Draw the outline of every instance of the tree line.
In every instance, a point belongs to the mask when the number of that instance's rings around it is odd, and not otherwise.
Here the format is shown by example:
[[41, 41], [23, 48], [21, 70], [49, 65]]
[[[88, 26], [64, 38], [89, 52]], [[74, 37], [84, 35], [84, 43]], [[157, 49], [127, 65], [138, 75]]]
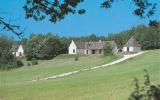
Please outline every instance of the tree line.
[[37, 35], [33, 34], [30, 36], [28, 40], [26, 40], [26, 50], [25, 48], [26, 52], [25, 51], [27, 60], [32, 60], [30, 59], [35, 58], [43, 60], [47, 59], [51, 59], [55, 57], [60, 54], [64, 54], [68, 53], [68, 49], [69, 45], [71, 42], [71, 40], [82, 42], [91, 41], [97, 41], [101, 39], [101, 40], [105, 40], [106, 38], [103, 36], [97, 36], [96, 34], [92, 34], [88, 36], [76, 37], [60, 37], [57, 35], [51, 34], [53, 33], [49, 33], [45, 35], [39, 34]]
[[158, 49], [160, 48], [160, 27], [158, 28], [156, 28], [148, 26], [143, 25], [139, 25], [136, 27], [134, 27], [129, 30], [124, 31], [116, 34], [109, 34], [107, 38], [107, 40], [115, 40], [115, 41], [120, 49], [121, 48], [122, 48], [125, 43], [126, 43], [133, 35], [140, 44], [143, 50]]
[[[25, 51], [26, 59], [30, 61], [30, 60], [35, 59], [45, 60], [52, 59], [58, 55], [60, 54], [64, 54], [68, 53], [68, 47], [71, 42], [71, 40], [83, 42], [92, 41], [100, 41], [98, 40], [107, 41], [114, 40], [118, 46], [118, 48], [122, 48], [125, 43], [133, 36], [134, 36], [141, 45], [143, 50], [158, 49], [160, 48], [160, 28], [156, 28], [148, 26], [143, 25], [139, 25], [136, 27], [134, 27], [128, 30], [118, 33], [111, 34], [111, 33], [106, 36], [99, 36], [95, 34], [92, 34], [88, 36], [72, 37], [61, 37], [57, 35], [50, 33], [43, 35], [45, 34], [31, 34], [29, 38], [25, 39], [24, 39], [20, 42], [23, 43]], [[6, 37], [7, 36], [0, 36], [0, 68], [7, 68], [7, 69], [16, 67], [20, 67], [23, 65], [20, 59], [14, 57], [10, 51], [11, 48], [15, 43], [14, 39]]]

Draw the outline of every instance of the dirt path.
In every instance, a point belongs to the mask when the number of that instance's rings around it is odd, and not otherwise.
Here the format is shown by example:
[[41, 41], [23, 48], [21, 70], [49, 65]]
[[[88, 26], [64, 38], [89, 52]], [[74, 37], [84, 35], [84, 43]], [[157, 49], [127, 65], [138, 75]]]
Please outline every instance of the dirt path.
[[34, 82], [42, 80], [47, 80], [57, 78], [64, 77], [77, 73], [89, 70], [97, 69], [98, 68], [107, 67], [121, 62], [129, 59], [135, 57], [144, 53], [148, 51], [144, 51], [142, 52], [141, 52], [133, 54], [125, 55], [120, 59], [114, 61], [110, 63], [99, 66], [89, 68], [78, 70], [65, 73], [52, 76], [44, 78], [38, 78], [34, 80], [29, 81], [31, 82]]

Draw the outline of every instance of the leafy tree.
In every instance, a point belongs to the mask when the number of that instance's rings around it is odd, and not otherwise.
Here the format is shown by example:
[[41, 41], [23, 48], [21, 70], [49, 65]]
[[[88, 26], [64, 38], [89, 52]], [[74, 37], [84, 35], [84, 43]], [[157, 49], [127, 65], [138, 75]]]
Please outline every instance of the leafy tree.
[[110, 43], [106, 43], [104, 49], [104, 55], [108, 55], [113, 54], [113, 50], [112, 52], [113, 49], [113, 47]]
[[46, 35], [35, 35], [30, 38], [27, 42], [26, 45], [26, 56], [28, 60], [31, 60], [32, 58], [43, 59], [41, 60], [46, 59], [51, 59], [56, 56], [60, 54], [61, 52], [62, 54], [61, 42], [60, 44], [59, 38], [58, 36], [50, 35], [52, 34], [48, 34]]
[[[85, 1], [86, 0], [26, 0], [26, 2], [23, 7], [27, 19], [32, 18], [37, 21], [40, 21], [46, 19], [44, 18], [48, 18], [48, 20], [54, 23], [56, 23], [56, 22], [64, 19], [66, 15], [71, 14], [76, 14], [76, 13], [80, 14], [84, 14], [86, 11], [85, 9], [81, 8], [82, 9], [77, 9], [77, 6], [81, 3]], [[149, 25], [157, 28], [160, 24], [157, 21], [157, 19], [153, 20], [151, 20], [151, 17], [155, 15], [158, 8], [158, 1], [153, 2], [149, 2], [149, 0], [131, 0], [131, 1], [135, 6], [135, 10], [134, 8], [133, 14], [141, 18], [150, 18], [150, 22]], [[20, 28], [20, 26], [14, 25], [11, 24], [6, 22], [4, 18], [1, 15], [0, 17], [0, 24], [2, 28], [8, 31], [10, 31], [19, 36], [19, 38], [22, 33], [23, 32], [17, 32], [16, 30]], [[103, 8], [107, 9], [112, 7], [115, 2], [119, 1], [123, 2], [123, 0], [102, 0], [100, 7]]]
[[[45, 18], [49, 18], [50, 21], [55, 23], [60, 20], [64, 19], [66, 15], [71, 14], [77, 14], [75, 13], [81, 14], [85, 13], [85, 9], [79, 9], [77, 10], [76, 8], [78, 5], [79, 4], [85, 1], [86, 0], [48, 0], [26, 0], [26, 4], [24, 5], [24, 9], [26, 14], [26, 18], [32, 18], [38, 21], [40, 20], [44, 20]], [[135, 7], [134, 11], [133, 11], [135, 15], [141, 18], [146, 18], [146, 17], [150, 18], [151, 16], [155, 15], [155, 12], [157, 8], [157, 5], [158, 1], [156, 2], [150, 2], [147, 0], [131, 0], [131, 2], [133, 2], [135, 6]], [[101, 7], [106, 9], [111, 8], [116, 1], [116, 0], [102, 0], [102, 2], [100, 6]], [[152, 24], [150, 25], [155, 25], [156, 23], [156, 21], [151, 21]], [[117, 0], [119, 1], [124, 1], [122, 0]]]
[[22, 61], [16, 58], [10, 51], [12, 43], [12, 41], [9, 41], [11, 40], [6, 37], [2, 36], [0, 38], [0, 69], [9, 69], [16, 68], [24, 66], [23, 65]]
[[71, 42], [71, 40], [65, 37], [61, 37], [60, 39], [59, 37], [61, 51], [61, 54], [65, 54], [68, 53], [68, 47]]
[[42, 47], [41, 48], [42, 42], [40, 41], [43, 41], [43, 36], [41, 35], [36, 35], [38, 36], [33, 36], [27, 41], [26, 46], [26, 56], [28, 60], [31, 60], [33, 58], [37, 58], [37, 55], [39, 51]]
[[[106, 37], [104, 36], [98, 36], [95, 34], [90, 34], [92, 35], [78, 37], [70, 37], [69, 40], [72, 40], [83, 42], [93, 41], [97, 41], [101, 40], [105, 41], [106, 39]], [[70, 42], [71, 42], [72, 41], [70, 41]]]
[[107, 40], [115, 40], [115, 41], [117, 44], [119, 48], [123, 47], [124, 44], [133, 36], [135, 37], [137, 41], [141, 44], [142, 48], [142, 49], [146, 50], [151, 49], [159, 49], [160, 47], [159, 42], [160, 44], [160, 28], [146, 27], [148, 26], [141, 25], [136, 26], [138, 27], [133, 27], [132, 29], [118, 33], [119, 34], [109, 34], [107, 38]]
[[92, 41], [96, 41], [97, 39], [97, 38], [96, 34], [92, 34], [89, 36], [89, 40]]

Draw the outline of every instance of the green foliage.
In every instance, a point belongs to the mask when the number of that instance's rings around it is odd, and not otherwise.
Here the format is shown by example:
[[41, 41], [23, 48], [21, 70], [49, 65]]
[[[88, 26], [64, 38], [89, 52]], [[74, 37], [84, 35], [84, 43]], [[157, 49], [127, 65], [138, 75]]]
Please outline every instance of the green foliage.
[[[24, 8], [25, 14], [26, 14], [26, 18], [32, 18], [37, 21], [40, 21], [45, 19], [46, 18], [50, 21], [54, 23], [56, 23], [58, 21], [62, 20], [69, 14], [83, 14], [85, 13], [85, 9], [76, 9], [79, 4], [85, 1], [86, 0], [56, 0], [52, 1], [48, 0], [26, 0], [26, 2], [23, 8]], [[154, 16], [156, 12], [157, 8], [158, 1], [156, 2], [150, 2], [147, 0], [132, 0], [130, 1], [134, 4], [135, 8], [133, 11], [133, 14], [141, 18], [148, 18]], [[112, 4], [118, 1], [116, 0], [102, 0], [100, 5], [102, 9], [103, 8], [107, 9], [112, 7], [114, 5]], [[124, 0], [119, 0], [122, 1]], [[152, 23], [154, 22], [153, 20]], [[129, 1], [131, 0], [127, 0]], [[99, 4], [98, 2], [97, 4]]]
[[38, 63], [38, 62], [37, 58], [32, 58], [32, 65], [37, 65]]
[[106, 42], [104, 49], [104, 55], [112, 55], [113, 54], [113, 50], [112, 52], [113, 49], [113, 46], [111, 44], [107, 43]]
[[14, 68], [18, 68], [23, 66], [23, 62], [20, 60], [18, 60], [15, 56], [14, 57], [10, 51], [11, 45], [12, 45], [12, 41], [6, 37], [2, 36], [1, 38], [0, 36], [0, 69], [5, 70]]
[[19, 67], [24, 66], [23, 62], [21, 60], [17, 60], [17, 67]]
[[77, 55], [75, 58], [75, 61], [78, 61], [79, 59], [79, 57]]
[[149, 74], [148, 74], [147, 70], [144, 70], [146, 74], [144, 76], [144, 80], [145, 78], [144, 82], [144, 86], [142, 87], [140, 87], [138, 83], [138, 79], [136, 78], [134, 78], [135, 88], [134, 90], [129, 97], [129, 100], [160, 100], [160, 85], [155, 86], [157, 85], [151, 85], [150, 80]]
[[[66, 43], [62, 44], [62, 41], [59, 40], [59, 37], [51, 34], [46, 34], [48, 35], [35, 35], [31, 36], [31, 38], [27, 41], [26, 46], [26, 54], [27, 60], [31, 60], [32, 58], [43, 59], [41, 60], [47, 59], [51, 59], [56, 56], [62, 53], [65, 53], [66, 52], [66, 46], [68, 46], [68, 45], [64, 44]], [[63, 49], [62, 46], [63, 46], [65, 47]], [[63, 45], [67, 45], [65, 46]], [[64, 41], [65, 43], [65, 40]]]
[[73, 40], [82, 42], [95, 41], [99, 41], [100, 40], [105, 41], [106, 39], [106, 37], [104, 36], [97, 36], [97, 35], [93, 33], [94, 34], [92, 34], [88, 36], [74, 37], [70, 37], [69, 40]]
[[134, 27], [132, 29], [125, 31], [122, 32], [118, 34], [109, 34], [108, 38], [106, 39], [109, 40], [115, 40], [115, 41], [117, 44], [119, 48], [123, 47], [124, 44], [133, 36], [135, 37], [137, 41], [141, 44], [142, 49], [146, 50], [153, 49], [159, 49], [160, 47], [160, 28], [156, 29], [158, 28], [149, 27], [142, 25], [138, 25], [140, 26]]
[[5, 49], [6, 50], [0, 50], [1, 51], [0, 56], [0, 69], [4, 70], [9, 69], [22, 67], [23, 66], [23, 62], [22, 61], [17, 59], [16, 57], [11, 54], [9, 50]]
[[85, 10], [83, 9], [77, 10], [75, 9], [78, 4], [84, 1], [82, 0], [56, 0], [52, 1], [44, 0], [43, 1], [39, 0], [27, 0], [26, 3], [23, 8], [24, 8], [24, 10], [26, 14], [26, 18], [32, 18], [37, 21], [40, 21], [46, 19], [44, 18], [49, 18], [49, 21], [56, 23], [59, 19], [60, 20], [64, 19], [66, 15], [70, 13], [71, 14], [76, 14], [74, 13], [81, 14], [85, 13]]
[[61, 51], [61, 54], [67, 54], [68, 52], [68, 47], [71, 41], [70, 39], [69, 41], [69, 39], [65, 37], [61, 37], [60, 39], [59, 37]]
[[29, 62], [28, 61], [27, 66], [31, 66], [31, 63]]

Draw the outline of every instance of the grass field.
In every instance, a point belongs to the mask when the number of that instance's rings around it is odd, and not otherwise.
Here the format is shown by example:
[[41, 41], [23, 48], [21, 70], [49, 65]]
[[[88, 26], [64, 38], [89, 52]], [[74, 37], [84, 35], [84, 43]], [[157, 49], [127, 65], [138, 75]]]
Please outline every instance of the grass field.
[[40, 63], [37, 65], [31, 66], [27, 66], [27, 62], [25, 62], [25, 66], [21, 68], [15, 70], [7, 71], [1, 71], [0, 74], [0, 79], [4, 81], [7, 84], [21, 83], [31, 80], [39, 78], [46, 77], [50, 76], [67, 72], [81, 69], [86, 68], [93, 67], [95, 66], [104, 64], [120, 58], [120, 56], [111, 56], [93, 55], [86, 55], [88, 56], [82, 55], [77, 55], [79, 56], [79, 60], [77, 61], [75, 61], [75, 56], [78, 56], [76, 55], [61, 55], [52, 60], [38, 61]]
[[53, 60], [45, 61], [41, 61], [39, 65], [35, 66], [32, 68], [27, 66], [16, 70], [0, 72], [0, 83], [1, 81], [0, 90], [0, 100], [127, 100], [128, 96], [130, 92], [133, 89], [132, 78], [137, 76], [141, 84], [143, 83], [143, 77], [144, 73], [143, 70], [146, 69], [149, 71], [151, 78], [152, 84], [160, 83], [160, 50], [154, 50], [134, 58], [128, 60], [119, 64], [115, 65], [111, 67], [102, 68], [84, 72], [79, 73], [68, 77], [60, 78], [44, 81], [33, 82], [31, 83], [26, 81], [38, 77], [42, 77], [49, 76], [54, 74], [61, 73], [83, 68], [94, 66], [112, 61], [113, 60], [118, 58], [112, 57], [90, 56], [84, 56], [80, 57], [79, 61], [75, 62], [73, 57], [60, 56]]

